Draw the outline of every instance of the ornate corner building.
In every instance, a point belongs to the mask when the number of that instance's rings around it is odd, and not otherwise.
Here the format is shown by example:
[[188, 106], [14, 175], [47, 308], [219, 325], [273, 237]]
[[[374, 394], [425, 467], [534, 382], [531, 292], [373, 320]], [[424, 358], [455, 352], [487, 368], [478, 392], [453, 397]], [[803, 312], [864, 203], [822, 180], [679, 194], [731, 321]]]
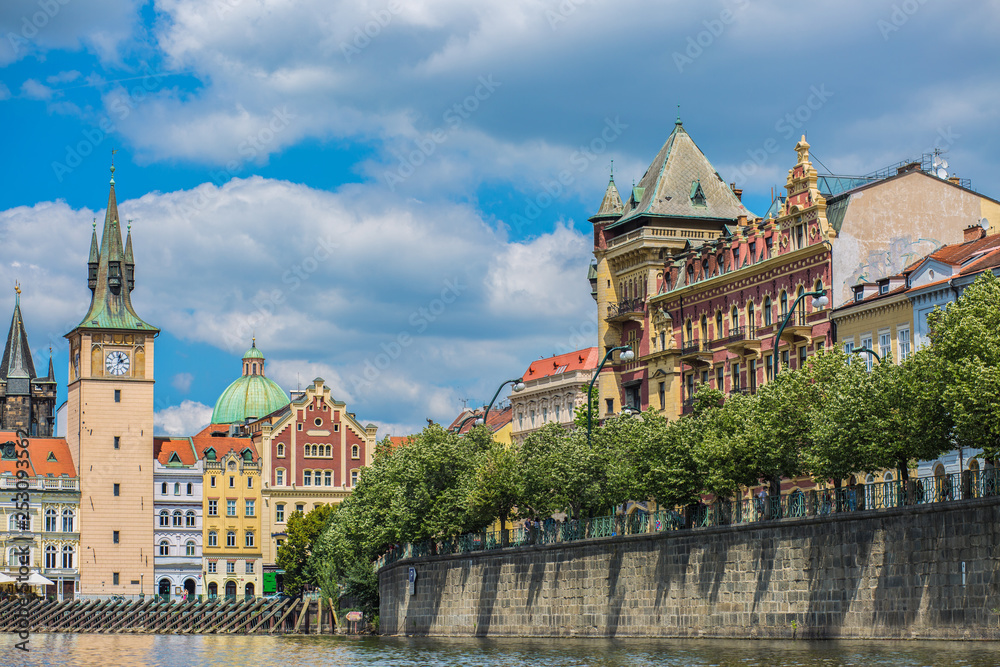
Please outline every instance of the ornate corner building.
[[797, 162], [788, 172], [785, 196], [778, 197], [762, 219], [744, 209], [734, 183], [727, 186], [678, 121], [669, 138], [624, 204], [612, 179], [597, 214], [593, 216], [595, 265], [589, 276], [598, 301], [599, 339], [602, 351], [626, 344], [636, 355], [630, 363], [609, 363], [600, 377], [600, 417], [617, 413], [624, 407], [655, 408], [672, 419], [691, 409], [691, 398], [699, 385], [708, 385], [726, 392], [753, 392], [781, 369], [798, 368], [810, 354], [837, 342], [829, 307], [815, 308], [805, 293], [824, 291], [830, 304], [841, 304], [859, 280], [875, 282], [898, 273], [917, 258], [947, 243], [960, 242], [969, 223], [986, 216], [1000, 220], [1000, 202], [976, 193], [963, 181], [932, 176], [930, 155], [864, 177], [820, 175], [813, 166], [804, 136], [795, 147]]

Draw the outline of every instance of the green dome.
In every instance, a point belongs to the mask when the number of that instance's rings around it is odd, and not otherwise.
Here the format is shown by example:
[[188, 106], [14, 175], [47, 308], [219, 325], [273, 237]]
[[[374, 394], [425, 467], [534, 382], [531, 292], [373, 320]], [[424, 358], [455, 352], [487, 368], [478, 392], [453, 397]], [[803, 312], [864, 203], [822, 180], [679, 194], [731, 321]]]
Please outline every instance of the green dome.
[[221, 395], [215, 405], [211, 423], [220, 424], [243, 422], [249, 417], [263, 417], [289, 404], [289, 398], [276, 383], [262, 375], [245, 375], [230, 384]]
[[255, 345], [255, 340], [252, 346], [243, 356], [242, 359], [264, 359], [264, 355], [262, 353]]

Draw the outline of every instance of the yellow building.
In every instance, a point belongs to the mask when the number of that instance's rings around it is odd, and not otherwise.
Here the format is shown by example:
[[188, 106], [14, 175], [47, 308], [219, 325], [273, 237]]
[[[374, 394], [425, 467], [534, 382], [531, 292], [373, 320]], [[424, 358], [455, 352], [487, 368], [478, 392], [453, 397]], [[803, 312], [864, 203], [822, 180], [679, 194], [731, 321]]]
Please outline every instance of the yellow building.
[[[852, 301], [833, 310], [831, 316], [836, 332], [836, 344], [848, 354], [855, 350], [865, 348], [873, 350], [881, 359], [891, 359], [895, 364], [905, 360], [913, 350], [914, 327], [912, 302], [909, 297], [906, 274], [879, 279], [874, 283], [861, 283], [853, 287]], [[870, 369], [874, 359], [865, 353], [865, 361]]]
[[257, 596], [261, 594], [262, 548], [264, 537], [261, 528], [261, 462], [251, 439], [215, 434], [211, 426], [192, 438], [197, 454], [204, 462], [203, 493], [203, 556], [205, 591], [210, 598], [224, 595], [230, 599], [240, 596]]
[[134, 266], [130, 231], [123, 247], [113, 177], [100, 246], [94, 229], [88, 267], [88, 285], [92, 292], [91, 305], [79, 325], [66, 335], [70, 348], [66, 439], [80, 475], [80, 596], [97, 597], [119, 594], [130, 596], [153, 592], [154, 579], [153, 467], [149, 458], [153, 450], [154, 339], [159, 330], [138, 318], [129, 299], [134, 286]]

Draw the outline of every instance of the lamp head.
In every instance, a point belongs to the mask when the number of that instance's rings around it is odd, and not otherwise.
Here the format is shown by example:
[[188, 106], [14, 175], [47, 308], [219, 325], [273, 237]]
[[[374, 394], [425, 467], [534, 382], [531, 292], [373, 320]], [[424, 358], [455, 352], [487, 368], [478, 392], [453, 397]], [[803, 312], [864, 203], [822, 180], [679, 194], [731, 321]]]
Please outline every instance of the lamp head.
[[635, 355], [632, 349], [626, 349], [621, 353], [620, 358], [621, 361], [626, 362], [633, 360]]
[[473, 422], [475, 426], [478, 426], [483, 424], [484, 422], [482, 417], [477, 417]]
[[825, 307], [829, 302], [828, 298], [825, 294], [813, 299], [813, 307], [817, 309], [821, 309]]
[[525, 385], [523, 381], [518, 381], [517, 383], [513, 385], [513, 391], [515, 392], [519, 392], [525, 389]]

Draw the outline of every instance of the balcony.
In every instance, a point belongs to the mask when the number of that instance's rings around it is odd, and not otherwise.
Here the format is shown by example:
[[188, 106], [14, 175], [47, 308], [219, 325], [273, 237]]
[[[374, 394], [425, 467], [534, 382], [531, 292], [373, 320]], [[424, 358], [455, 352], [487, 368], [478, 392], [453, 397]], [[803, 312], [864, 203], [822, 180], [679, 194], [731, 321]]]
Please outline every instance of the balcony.
[[710, 348], [710, 343], [697, 340], [695, 341], [685, 341], [681, 348], [680, 360], [684, 363], [686, 363], [693, 367], [700, 365], [708, 365], [712, 363], [713, 353]]
[[681, 414], [686, 415], [693, 413], [694, 399], [692, 396], [692, 398], [684, 399], [682, 403], [682, 407]]
[[606, 320], [610, 322], [622, 322], [632, 320], [640, 321], [644, 319], [646, 306], [645, 301], [639, 297], [632, 299], [625, 299], [616, 304], [612, 304], [608, 305]]
[[745, 356], [749, 354], [759, 355], [761, 347], [761, 342], [758, 336], [756, 326], [741, 326], [731, 330], [730, 335], [722, 339], [723, 344], [728, 351], [738, 356]]
[[791, 345], [798, 343], [807, 342], [811, 339], [812, 331], [812, 325], [808, 323], [808, 316], [804, 311], [800, 311], [793, 313], [786, 326], [782, 332], [781, 339]]

